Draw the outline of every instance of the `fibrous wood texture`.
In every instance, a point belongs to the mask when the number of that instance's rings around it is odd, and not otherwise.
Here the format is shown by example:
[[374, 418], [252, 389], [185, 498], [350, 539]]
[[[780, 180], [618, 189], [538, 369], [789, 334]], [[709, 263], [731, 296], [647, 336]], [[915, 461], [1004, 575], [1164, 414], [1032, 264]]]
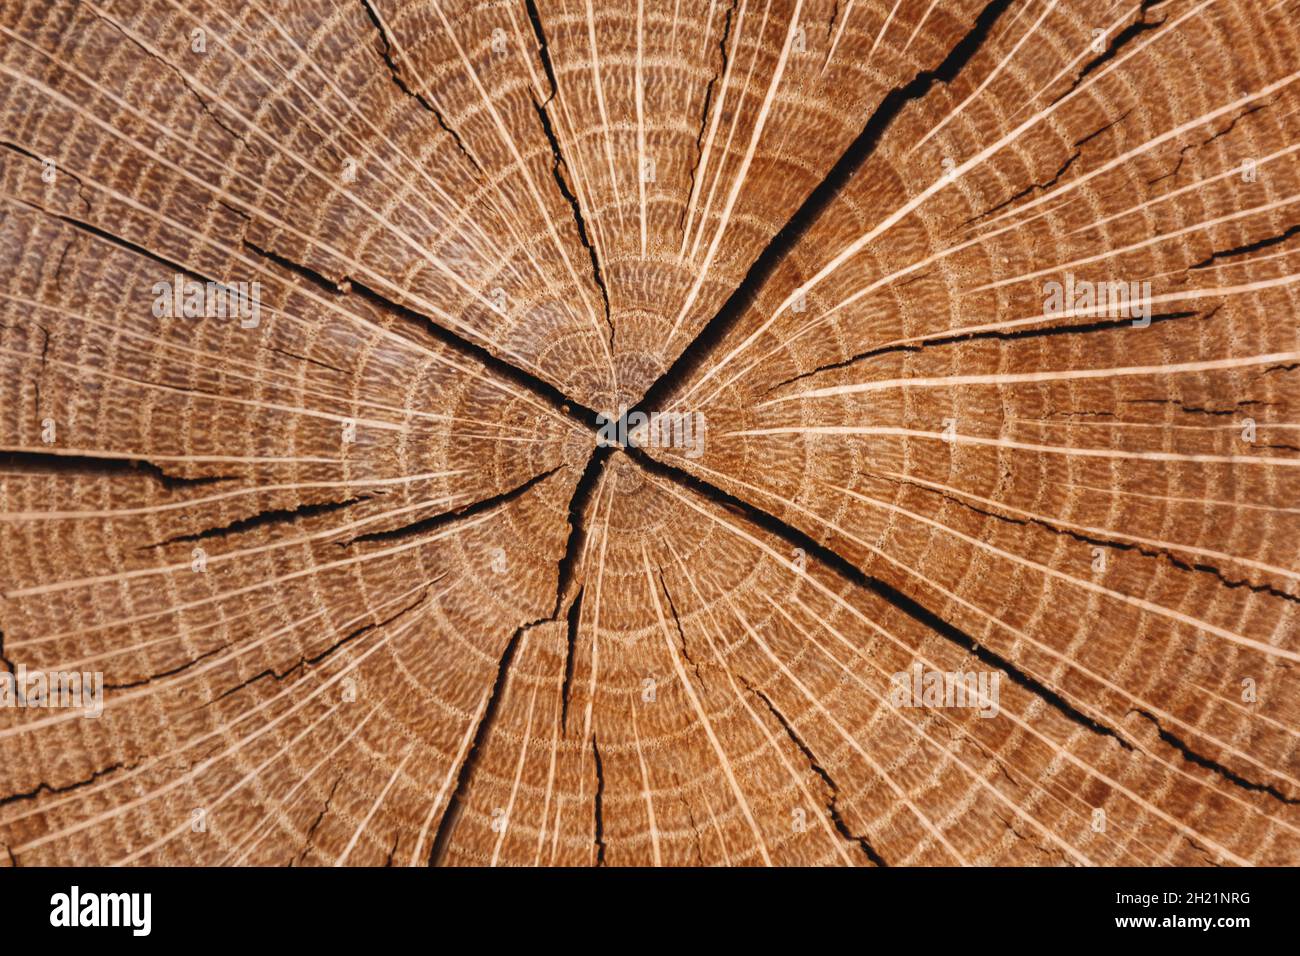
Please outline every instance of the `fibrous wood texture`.
[[[1275, 864], [1299, 862], [1300, 344], [1297, 340], [1300, 60], [1294, 0], [12, 0], [0, 7], [0, 649], [4, 671], [102, 673], [102, 716], [49, 707], [0, 707], [0, 861], [23, 864]], [[683, 412], [707, 422], [702, 445], [603, 444], [597, 414]], [[897, 674], [982, 674], [998, 691], [991, 709], [896, 699]], [[171, 284], [254, 289], [255, 310], [232, 317], [172, 314]], [[1133, 292], [1124, 310], [1069, 294], [1090, 283]]]

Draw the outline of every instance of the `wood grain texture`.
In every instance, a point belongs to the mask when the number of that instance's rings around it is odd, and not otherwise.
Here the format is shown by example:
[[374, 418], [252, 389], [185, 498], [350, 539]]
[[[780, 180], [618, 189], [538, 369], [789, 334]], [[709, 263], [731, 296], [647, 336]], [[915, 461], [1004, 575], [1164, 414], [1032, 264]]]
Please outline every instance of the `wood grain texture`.
[[[1300, 217], [1300, 2], [1280, 0], [16, 0], [0, 8], [0, 671], [101, 673], [104, 711], [0, 706], [0, 863], [360, 865], [1272, 865], [1300, 863], [1300, 608]], [[598, 425], [625, 409], [691, 415], [707, 423], [702, 445], [606, 444]], [[159, 315], [159, 289], [176, 279], [257, 289], [254, 318]], [[916, 670], [993, 680], [994, 707], [899, 705], [899, 676]], [[1133, 289], [1126, 311], [1088, 300], [1051, 305], [1053, 283]]]

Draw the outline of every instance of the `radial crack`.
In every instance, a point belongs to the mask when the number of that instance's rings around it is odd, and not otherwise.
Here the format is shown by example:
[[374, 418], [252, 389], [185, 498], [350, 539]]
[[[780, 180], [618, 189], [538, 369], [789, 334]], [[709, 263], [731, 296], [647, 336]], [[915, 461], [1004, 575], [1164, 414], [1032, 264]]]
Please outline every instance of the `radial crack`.
[[756, 525], [817, 560], [847, 582], [877, 595], [907, 615], [968, 652], [990, 667], [1004, 672], [1013, 683], [1041, 699], [1070, 720], [1097, 735], [1112, 738], [1127, 751], [1134, 747], [1120, 734], [1077, 708], [1056, 692], [980, 643], [955, 625], [888, 583], [867, 574], [846, 558], [805, 532], [770, 513], [688, 472], [650, 457], [641, 448], [629, 447], [628, 453], [647, 470], [693, 491], [729, 511], [740, 514]]
[[1272, 785], [1258, 783], [1245, 778], [1223, 765], [1192, 750], [1185, 742], [1165, 729], [1154, 715], [1140, 708], [1134, 708], [1128, 713], [1137, 713], [1155, 725], [1159, 738], [1176, 749], [1189, 761], [1203, 768], [1210, 770], [1236, 786], [1250, 791], [1263, 793], [1287, 805], [1300, 805], [1300, 799], [1288, 797]]
[[649, 386], [635, 410], [652, 409], [680, 383], [696, 371], [744, 314], [766, 281], [874, 152], [884, 132], [910, 102], [923, 98], [936, 83], [945, 84], [951, 82], [979, 49], [1000, 17], [1010, 4], [1010, 0], [992, 0], [981, 11], [970, 30], [950, 50], [936, 69], [920, 72], [909, 83], [891, 90], [883, 97], [859, 134], [840, 156], [819, 185], [815, 187], [752, 263], [744, 278], [713, 317], [662, 375]]

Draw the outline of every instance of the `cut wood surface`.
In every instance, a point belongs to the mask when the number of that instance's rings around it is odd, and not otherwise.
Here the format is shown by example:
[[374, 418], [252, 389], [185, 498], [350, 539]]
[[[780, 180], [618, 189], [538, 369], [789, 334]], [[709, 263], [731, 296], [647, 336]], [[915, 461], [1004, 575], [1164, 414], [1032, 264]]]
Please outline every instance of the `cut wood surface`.
[[[593, 865], [1272, 865], [1300, 863], [1300, 322], [1300, 1], [1247, 0], [7, 0], [0, 10], [0, 692], [0, 864]], [[31, 683], [73, 674], [103, 690], [93, 713]]]

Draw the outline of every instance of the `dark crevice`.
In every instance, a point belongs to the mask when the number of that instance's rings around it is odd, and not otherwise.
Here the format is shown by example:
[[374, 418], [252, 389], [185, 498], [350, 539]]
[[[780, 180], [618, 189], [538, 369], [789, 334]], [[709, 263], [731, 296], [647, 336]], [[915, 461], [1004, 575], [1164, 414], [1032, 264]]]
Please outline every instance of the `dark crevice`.
[[884, 96], [858, 136], [753, 262], [745, 277], [695, 339], [645, 392], [635, 410], [654, 409], [669, 394], [697, 371], [746, 312], [769, 277], [873, 154], [884, 132], [908, 104], [925, 96], [936, 83], [945, 84], [951, 82], [976, 53], [998, 20], [1010, 5], [1010, 0], [993, 0], [983, 8], [970, 29], [934, 70], [920, 72], [910, 83], [893, 89]]
[[315, 365], [322, 368], [343, 374], [347, 374], [344, 370], [336, 366], [305, 356], [301, 355], [273, 346], [267, 346], [268, 350], [284, 356], [291, 359]]
[[131, 770], [134, 766], [129, 766], [120, 761], [107, 767], [94, 771], [88, 778], [65, 785], [51, 785], [42, 781], [30, 790], [13, 794], [5, 797], [0, 797], [0, 808], [17, 802], [35, 799], [42, 794], [54, 795], [67, 793], [92, 784], [101, 777], [120, 770]]
[[552, 172], [559, 191], [570, 207], [581, 242], [588, 252], [594, 281], [602, 297], [604, 308], [604, 316], [608, 331], [608, 342], [612, 352], [615, 342], [615, 329], [612, 321], [608, 289], [605, 283], [596, 248], [591, 240], [576, 192], [570, 187], [562, 169], [567, 169], [568, 165], [564, 159], [557, 136], [551, 123], [547, 107], [558, 95], [558, 82], [550, 56], [547, 38], [534, 0], [526, 0], [526, 6], [532, 28], [538, 44], [538, 53], [552, 91], [544, 103], [533, 102], [553, 156]]
[[822, 780], [830, 792], [831, 798], [827, 805], [827, 810], [833, 825], [842, 838], [857, 845], [872, 863], [880, 867], [887, 867], [888, 863], [873, 846], [866, 837], [852, 832], [838, 809], [839, 792], [837, 785], [815, 756], [811, 749], [766, 694], [750, 685], [742, 676], [742, 683], [764, 703], [790, 739], [802, 753], [811, 768]]
[[5, 636], [3, 629], [0, 629], [0, 665], [3, 665], [4, 671], [13, 674], [15, 671], [15, 665], [5, 654], [4, 644]]
[[312, 846], [315, 834], [322, 821], [329, 811], [334, 797], [342, 777], [337, 777], [334, 782], [321, 809], [306, 833], [303, 847], [297, 858], [297, 864], [301, 865]]
[[1241, 119], [1271, 105], [1273, 102], [1266, 102], [1247, 108], [1232, 119], [1226, 127], [1214, 133], [1202, 141], [1185, 145], [1179, 150], [1177, 162], [1170, 171], [1160, 176], [1147, 180], [1146, 184], [1150, 186], [1176, 175], [1181, 169], [1189, 151], [1200, 148], [1231, 132]]
[[1210, 256], [1190, 266], [1189, 269], [1204, 269], [1221, 260], [1249, 254], [1281, 243], [1300, 233], [1300, 222], [1287, 228], [1282, 233], [1247, 244], [1213, 252]]
[[[90, 12], [97, 19], [105, 23], [143, 53], [149, 59], [161, 64], [179, 79], [181, 83], [199, 105], [202, 111], [230, 136], [241, 143], [247, 144], [248, 133], [238, 134], [220, 118], [210, 106], [207, 100], [190, 84], [190, 80], [184, 71], [163, 57], [154, 53], [117, 23], [106, 16], [91, 8]], [[234, 110], [227, 107], [227, 111], [238, 118], [251, 128], [251, 124], [238, 115]]]
[[1114, 120], [1107, 122], [1096, 130], [1075, 141], [1072, 145], [1077, 148], [1085, 145], [1113, 128], [1126, 119], [1132, 112], [1133, 108], [1131, 107]]
[[224, 475], [189, 478], [168, 474], [158, 465], [142, 459], [112, 459], [81, 455], [61, 455], [40, 452], [0, 450], [0, 469], [43, 475], [48, 474], [66, 474], [96, 478], [141, 477], [155, 481], [167, 490], [195, 487], [230, 480], [235, 476]]
[[[1042, 326], [1030, 329], [1004, 330], [989, 330], [931, 338], [916, 344], [899, 344], [883, 346], [858, 353], [843, 360], [822, 365], [772, 385], [764, 393], [764, 397], [778, 389], [823, 372], [848, 367], [858, 362], [890, 354], [919, 352], [925, 349], [984, 340], [1013, 341], [1063, 335], [1074, 335], [1132, 327], [1134, 320], [1129, 317], [1106, 319], [1079, 324]], [[1195, 310], [1152, 314], [1148, 327], [1164, 322], [1197, 316]], [[1203, 317], [1209, 320], [1217, 308]], [[1051, 316], [1044, 315], [1044, 321], [1051, 321]]]
[[538, 376], [500, 358], [483, 346], [473, 342], [444, 327], [431, 318], [376, 291], [351, 276], [339, 284], [316, 271], [244, 239], [243, 246], [300, 277], [334, 297], [351, 292], [386, 314], [393, 314], [428, 333], [441, 344], [483, 365], [486, 369], [505, 381], [520, 386], [581, 425], [593, 429], [598, 426], [598, 416], [595, 411], [571, 399], [556, 386]]
[[1165, 21], [1162, 19], [1153, 23], [1145, 22], [1145, 15], [1149, 9], [1166, 1], [1164, 0], [1141, 0], [1137, 19], [1113, 38], [1105, 50], [1088, 61], [1067, 90], [1050, 105], [1055, 105], [1078, 88], [1085, 78], [1113, 59], [1123, 47], [1142, 34], [1161, 27]]
[[876, 595], [928, 628], [969, 652], [989, 667], [1003, 672], [1011, 682], [1040, 698], [1070, 720], [1095, 734], [1111, 738], [1128, 751], [1133, 746], [1118, 733], [1078, 709], [1056, 692], [980, 643], [955, 625], [888, 583], [867, 574], [846, 558], [800, 529], [688, 472], [652, 458], [641, 449], [630, 446], [628, 454], [650, 472], [691, 490], [730, 513], [740, 516], [817, 560], [844, 580]]
[[[463, 812], [464, 800], [481, 756], [482, 746], [489, 734], [508, 680], [509, 670], [522, 635], [530, 629], [542, 624], [558, 622], [564, 612], [569, 630], [569, 651], [563, 695], [563, 719], [567, 719], [568, 682], [572, 672], [572, 653], [580, 617], [581, 585], [565, 610], [566, 598], [577, 578], [577, 566], [585, 539], [585, 515], [604, 463], [612, 451], [610, 447], [598, 447], [591, 455], [571, 497], [568, 511], [570, 528], [565, 549], [557, 565], [556, 601], [551, 614], [523, 624], [512, 635], [500, 660], [488, 702], [475, 732], [473, 744], [459, 771], [457, 785], [441, 819], [428, 861], [429, 866], [438, 865], [444, 858], [452, 834]], [[556, 468], [508, 494], [517, 496], [537, 481], [560, 469]]]
[[438, 866], [444, 860], [451, 837], [462, 815], [471, 780], [482, 758], [484, 744], [494, 723], [508, 680], [508, 672], [522, 637], [530, 628], [550, 620], [543, 618], [520, 625], [511, 635], [500, 658], [487, 703], [474, 734], [473, 742], [458, 772], [456, 785], [441, 818], [428, 858], [428, 866]]
[[341, 649], [367, 634], [390, 624], [409, 613], [427, 601], [433, 584], [445, 577], [445, 573], [431, 581], [414, 601], [385, 619], [358, 627], [316, 654], [309, 657], [304, 655], [294, 664], [281, 672], [269, 667], [223, 692], [207, 703], [210, 706], [264, 678], [269, 678], [278, 683], [294, 673], [314, 667]]
[[592, 739], [592, 746], [597, 784], [594, 799], [594, 842], [597, 854], [596, 866], [601, 867], [605, 866], [606, 856], [606, 845], [604, 839], [603, 804], [605, 785], [602, 762], [596, 738], [593, 732]]
[[558, 466], [530, 478], [513, 488], [473, 503], [394, 528], [364, 533], [344, 541], [335, 542], [340, 547], [348, 547], [358, 543], [401, 540], [421, 535], [460, 520], [502, 507], [519, 498], [540, 482], [555, 474], [562, 466]]
[[400, 68], [394, 60], [393, 44], [377, 13], [372, 6], [370, 0], [359, 0], [380, 37], [382, 45], [381, 55], [395, 84], [403, 94], [412, 99], [433, 116], [440, 127], [451, 136], [456, 146], [479, 174], [483, 174], [483, 168], [465, 145], [457, 131], [449, 124], [441, 112], [422, 94], [411, 89], [407, 82], [403, 79]]
[[566, 615], [567, 620], [566, 645], [567, 646], [564, 676], [561, 688], [561, 733], [567, 735], [567, 718], [569, 707], [572, 679], [574, 674], [576, 643], [580, 626], [583, 591], [580, 587]]
[[[567, 730], [567, 717], [571, 684], [575, 663], [574, 657], [581, 621], [581, 601], [584, 587], [579, 583], [579, 561], [584, 552], [587, 539], [586, 516], [605, 464], [614, 448], [601, 445], [596, 448], [589, 457], [583, 472], [576, 484], [567, 509], [569, 530], [565, 548], [557, 567], [556, 601], [550, 620], [558, 621], [563, 613], [566, 621], [567, 645], [564, 680], [562, 686], [562, 728]], [[576, 591], [565, 610], [567, 594], [576, 587]]]
[[373, 498], [369, 493], [353, 497], [342, 501], [304, 504], [291, 508], [269, 510], [219, 526], [191, 533], [177, 535], [152, 544], [139, 546], [139, 550], [159, 548], [177, 543], [192, 542], [242, 533], [250, 530], [283, 522], [293, 523], [301, 519], [327, 514]]
[[589, 255], [593, 279], [602, 297], [609, 346], [612, 352], [615, 342], [615, 331], [611, 315], [609, 294], [604, 279], [596, 249], [590, 238], [577, 194], [569, 186], [561, 167], [568, 168], [560, 150], [559, 142], [552, 127], [544, 104], [534, 102], [534, 104], [552, 151], [553, 159], [552, 172], [559, 191], [570, 207], [580, 240]]
[[165, 671], [151, 674], [146, 677], [133, 681], [121, 683], [106, 683], [102, 686], [104, 690], [119, 691], [133, 689], [146, 685], [152, 682], [179, 674], [198, 664], [217, 653], [229, 647], [228, 643], [217, 646], [206, 652]]
[[[729, 61], [728, 46], [733, 16], [735, 12], [737, 0], [734, 0], [726, 11], [722, 33], [719, 44], [721, 55], [720, 66], [707, 85], [696, 144], [696, 159], [691, 171], [689, 195], [696, 195], [697, 182], [696, 181], [703, 156], [703, 142], [712, 104], [715, 87], [721, 77], [725, 75]], [[683, 204], [679, 220], [679, 224], [685, 238], [687, 205]]]
[[1137, 713], [1155, 725], [1159, 736], [1163, 741], [1178, 750], [1188, 761], [1213, 772], [1237, 786], [1249, 791], [1263, 793], [1285, 804], [1292, 805], [1300, 804], [1300, 799], [1288, 797], [1272, 785], [1262, 784], [1245, 778], [1223, 765], [1194, 751], [1182, 740], [1162, 727], [1158, 719], [1147, 711], [1134, 708], [1128, 713]]
[[667, 600], [669, 608], [678, 636], [684, 658], [695, 672], [697, 678], [703, 683], [703, 678], [699, 666], [691, 655], [674, 601], [665, 581], [661, 566], [658, 570], [659, 583]]
[[1212, 565], [1183, 560], [1167, 550], [1090, 535], [1059, 526], [1040, 518], [1017, 518], [988, 510], [949, 493], [926, 487], [905, 479], [892, 479], [881, 476], [884, 480], [906, 485], [942, 498], [974, 513], [1006, 523], [1022, 526], [1037, 526], [1055, 534], [1067, 537], [1090, 545], [1134, 553], [1158, 560], [1162, 559], [1181, 571], [1206, 573], [1215, 577], [1228, 589], [1245, 588], [1255, 593], [1263, 593], [1299, 604], [1300, 597], [1266, 584], [1256, 584], [1246, 580], [1236, 580], [1226, 577], [1222, 570]]
[[965, 220], [961, 225], [969, 226], [996, 213], [1035, 192], [1044, 192], [1054, 187], [1074, 163], [1082, 155], [1082, 151], [1078, 150], [1067, 158], [1052, 177], [1041, 183], [1031, 183], [1003, 201], [996, 204], [984, 212]]

